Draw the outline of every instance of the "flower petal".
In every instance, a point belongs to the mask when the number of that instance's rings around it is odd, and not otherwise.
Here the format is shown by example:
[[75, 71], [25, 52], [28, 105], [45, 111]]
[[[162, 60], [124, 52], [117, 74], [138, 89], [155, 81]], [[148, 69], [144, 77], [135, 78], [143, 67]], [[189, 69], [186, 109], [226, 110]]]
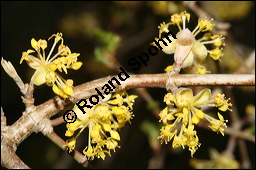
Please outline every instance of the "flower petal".
[[38, 69], [41, 65], [42, 62], [40, 62], [42, 61], [37, 58], [31, 55], [28, 55], [27, 57], [28, 59], [26, 61], [29, 66], [34, 69]]
[[46, 78], [45, 78], [47, 73], [45, 69], [46, 68], [40, 67], [42, 68], [37, 69], [34, 74], [32, 78], [32, 80], [34, 83], [34, 84], [39, 86], [40, 85], [44, 84], [46, 82]]
[[201, 43], [197, 41], [196, 41], [193, 47], [192, 46], [192, 51], [194, 55], [195, 55], [197, 59], [202, 60], [204, 60], [207, 56], [207, 48]]
[[[176, 44], [177, 46], [176, 40], [172, 41], [174, 42], [168, 43], [168, 46], [166, 46], [162, 43], [161, 42], [161, 47], [163, 47], [162, 51], [167, 54], [173, 54], [176, 50]], [[165, 37], [164, 39], [166, 41], [167, 41]]]
[[[177, 47], [174, 55], [174, 59], [176, 64], [180, 65], [182, 64], [183, 66], [183, 61], [187, 58], [190, 60], [185, 61], [189, 64], [186, 64], [186, 67], [192, 66], [190, 65], [193, 63], [194, 59], [193, 57], [188, 57], [190, 58], [187, 57], [191, 51], [191, 49], [193, 45], [182, 46], [182, 45], [177, 44]], [[183, 68], [185, 68], [184, 65]]]
[[186, 89], [181, 90], [179, 94], [184, 98], [188, 99], [192, 99], [193, 97], [193, 91], [190, 89], [184, 88]]
[[38, 48], [38, 43], [33, 37], [31, 40], [31, 45], [37, 52]]
[[195, 96], [194, 96], [192, 100], [193, 104], [195, 107], [199, 107], [206, 104], [209, 100], [211, 95], [211, 90], [209, 89], [203, 89], [202, 91]]
[[182, 64], [182, 68], [186, 68], [189, 67], [193, 64], [194, 60], [194, 56], [192, 52], [190, 51], [186, 58], [184, 60]]

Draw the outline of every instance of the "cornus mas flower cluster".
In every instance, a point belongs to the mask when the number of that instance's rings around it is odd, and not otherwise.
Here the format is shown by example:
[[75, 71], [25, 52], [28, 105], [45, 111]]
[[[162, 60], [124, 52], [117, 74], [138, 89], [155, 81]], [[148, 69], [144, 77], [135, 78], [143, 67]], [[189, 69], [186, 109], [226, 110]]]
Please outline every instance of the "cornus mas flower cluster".
[[215, 118], [208, 115], [201, 110], [202, 107], [205, 106], [217, 107], [219, 110], [224, 111], [230, 110], [229, 107], [233, 105], [227, 101], [230, 99], [226, 99], [224, 95], [219, 93], [211, 97], [211, 93], [210, 89], [204, 89], [194, 97], [191, 89], [184, 89], [180, 88], [178, 94], [177, 92], [175, 96], [171, 93], [167, 93], [164, 98], [164, 102], [168, 105], [160, 113], [160, 118], [164, 125], [161, 129], [159, 138], [161, 139], [161, 143], [165, 142], [166, 143], [173, 139], [172, 146], [173, 148], [182, 147], [188, 146], [192, 157], [200, 145], [196, 130], [194, 129], [194, 125], [199, 123], [201, 119], [205, 119], [209, 122], [209, 126], [211, 130], [218, 133], [219, 131], [224, 137], [224, 129], [226, 125], [227, 120], [224, 120], [223, 116], [218, 112], [218, 119]]
[[[124, 126], [126, 122], [128, 122], [132, 119], [133, 115], [132, 111], [134, 102], [138, 96], [134, 95], [130, 95], [125, 91], [120, 92], [116, 92], [114, 95], [110, 94], [105, 96], [104, 100], [95, 105], [91, 109], [86, 107], [83, 108], [86, 114], [75, 105], [73, 109], [77, 115], [77, 120], [73, 123], [66, 123], [67, 129], [65, 136], [69, 137], [74, 136], [72, 138], [66, 141], [69, 151], [71, 151], [75, 148], [76, 140], [81, 133], [87, 128], [89, 129], [88, 138], [88, 144], [83, 151], [84, 155], [90, 160], [94, 160], [94, 157], [105, 159], [105, 154], [110, 155], [110, 151], [115, 149], [118, 145], [118, 141], [120, 140], [120, 136], [118, 130]], [[75, 135], [74, 134], [79, 128], [79, 132]]]
[[[51, 86], [54, 93], [64, 98], [66, 98], [73, 94], [73, 79], [68, 79], [66, 80], [59, 75], [56, 71], [57, 70], [61, 72], [64, 71], [67, 75], [67, 69], [71, 69], [78, 70], [82, 66], [82, 62], [78, 62], [77, 57], [81, 54], [77, 53], [72, 53], [68, 46], [64, 45], [64, 41], [62, 37], [62, 33], [58, 33], [52, 35], [48, 40], [52, 39], [54, 36], [54, 42], [47, 57], [45, 51], [48, 45], [47, 41], [41, 39], [37, 41], [33, 38], [31, 40], [31, 45], [34, 50], [30, 49], [22, 53], [22, 57], [20, 61], [20, 65], [24, 59], [30, 67], [36, 70], [32, 77], [32, 80], [35, 85], [41, 85], [45, 83], [50, 86]], [[60, 43], [58, 47], [57, 53], [53, 55], [53, 52], [59, 41]], [[37, 52], [37, 58], [35, 56], [31, 54]]]
[[[221, 46], [224, 45], [223, 42], [224, 38], [220, 35], [212, 35], [207, 31], [212, 31], [214, 24], [212, 24], [212, 19], [210, 20], [206, 18], [199, 18], [198, 23], [194, 30], [190, 31], [186, 26], [186, 22], [190, 22], [190, 14], [185, 12], [181, 12], [180, 14], [175, 14], [171, 16], [170, 22], [166, 24], [165, 22], [161, 23], [159, 27], [159, 38], [155, 38], [156, 41], [151, 44], [159, 47], [161, 46], [162, 51], [169, 55], [174, 53], [174, 67], [179, 68], [187, 68], [193, 66], [196, 68], [196, 73], [201, 74], [205, 74], [209, 72], [204, 66], [199, 63], [205, 63], [205, 60], [208, 55], [215, 60], [219, 60], [223, 55]], [[176, 25], [180, 31], [176, 35], [176, 39], [169, 35], [169, 39], [173, 40], [169, 43], [166, 38], [162, 38], [160, 42], [160, 39], [163, 33], [169, 33], [169, 25]], [[207, 50], [205, 44], [212, 44], [216, 47], [211, 50]], [[205, 34], [202, 37], [198, 39], [195, 37], [201, 32]], [[166, 71], [172, 70], [173, 66], [166, 67]]]
[[198, 159], [194, 158], [190, 160], [190, 164], [193, 168], [198, 169], [240, 169], [240, 165], [238, 161], [236, 160], [235, 159], [233, 154], [228, 153], [224, 152], [220, 153], [216, 150], [212, 148], [209, 151], [209, 155], [210, 159], [209, 160], [203, 159]]

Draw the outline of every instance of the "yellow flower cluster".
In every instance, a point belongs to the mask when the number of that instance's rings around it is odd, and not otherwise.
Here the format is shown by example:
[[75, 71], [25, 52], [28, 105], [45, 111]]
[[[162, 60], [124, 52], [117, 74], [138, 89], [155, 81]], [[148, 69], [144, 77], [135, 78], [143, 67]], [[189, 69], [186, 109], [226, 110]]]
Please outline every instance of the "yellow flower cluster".
[[[213, 19], [209, 20], [206, 18], [199, 18], [198, 23], [195, 29], [191, 32], [186, 26], [186, 21], [189, 22], [190, 20], [190, 14], [185, 12], [181, 12], [180, 14], [175, 14], [171, 16], [170, 22], [166, 24], [165, 22], [161, 23], [159, 27], [159, 38], [155, 38], [155, 40], [160, 40], [162, 33], [168, 33], [170, 29], [168, 29], [170, 25], [177, 25], [179, 31], [176, 35], [176, 40], [169, 34], [169, 38], [173, 42], [168, 42], [166, 38], [163, 38], [164, 42], [158, 42], [163, 48], [162, 50], [167, 54], [174, 54], [175, 66], [185, 68], [195, 66], [197, 74], [205, 74], [209, 72], [205, 67], [198, 63], [203, 63], [206, 58], [208, 54], [215, 60], [219, 60], [223, 55], [222, 49], [224, 37], [220, 35], [212, 35], [209, 32], [204, 34], [200, 39], [196, 40], [196, 36], [201, 32], [213, 31], [212, 30], [215, 25], [211, 23]], [[207, 50], [205, 44], [213, 44], [216, 48], [212, 50]], [[156, 46], [155, 42], [151, 44]], [[182, 23], [182, 28], [180, 27]]]
[[76, 140], [81, 133], [85, 128], [89, 128], [88, 146], [82, 151], [89, 160], [93, 160], [95, 157], [105, 159], [105, 155], [106, 153], [110, 155], [110, 150], [115, 150], [116, 147], [118, 147], [118, 141], [120, 140], [120, 136], [118, 130], [124, 126], [126, 122], [130, 122], [133, 116], [132, 112], [133, 106], [135, 100], [138, 96], [134, 95], [130, 95], [125, 91], [121, 91], [123, 92], [118, 92], [113, 95], [109, 94], [104, 100], [90, 109], [86, 107], [84, 107], [85, 114], [75, 105], [73, 109], [77, 116], [77, 120], [73, 123], [67, 123], [67, 130], [65, 136], [70, 137], [74, 135], [74, 132], [80, 129], [78, 133], [74, 137], [66, 141], [69, 151], [71, 151], [75, 148]]
[[198, 159], [192, 158], [190, 161], [191, 166], [196, 169], [240, 169], [240, 165], [238, 161], [233, 158], [235, 157], [231, 154], [228, 154], [224, 152], [222, 153], [220, 153], [216, 150], [212, 148], [209, 150], [210, 160]]
[[174, 95], [171, 93], [167, 93], [164, 98], [164, 102], [168, 105], [160, 113], [160, 118], [164, 125], [160, 130], [160, 135], [161, 143], [165, 142], [166, 143], [173, 139], [172, 146], [173, 148], [182, 147], [188, 146], [192, 157], [200, 145], [196, 130], [194, 130], [194, 124], [199, 123], [201, 119], [205, 118], [210, 123], [209, 127], [216, 132], [220, 132], [224, 137], [224, 127], [226, 127], [226, 121], [220, 113], [218, 113], [219, 120], [208, 115], [204, 113], [201, 109], [202, 106], [207, 106], [218, 107], [219, 110], [223, 111], [227, 111], [232, 104], [228, 103], [228, 100], [226, 100], [224, 95], [218, 94], [213, 96], [214, 99], [210, 99], [211, 95], [210, 89], [204, 89], [194, 97], [191, 89], [180, 89], [180, 91]]
[[[50, 86], [52, 86], [52, 90], [58, 95], [65, 98], [73, 94], [73, 80], [71, 79], [66, 80], [54, 71], [59, 70], [60, 72], [64, 71], [67, 75], [67, 69], [71, 69], [78, 70], [82, 66], [82, 62], [78, 62], [77, 57], [81, 54], [77, 53], [72, 53], [68, 46], [64, 45], [64, 41], [62, 37], [62, 33], [58, 33], [52, 35], [48, 40], [52, 39], [54, 36], [54, 42], [48, 55], [46, 57], [45, 50], [48, 45], [46, 40], [41, 39], [37, 41], [33, 38], [31, 40], [31, 45], [34, 50], [30, 49], [22, 53], [22, 57], [20, 61], [20, 65], [24, 59], [30, 67], [36, 70], [32, 77], [32, 80], [35, 85], [41, 85], [45, 83]], [[52, 54], [58, 42], [61, 42], [55, 55]], [[37, 53], [37, 57], [30, 54], [35, 52]]]

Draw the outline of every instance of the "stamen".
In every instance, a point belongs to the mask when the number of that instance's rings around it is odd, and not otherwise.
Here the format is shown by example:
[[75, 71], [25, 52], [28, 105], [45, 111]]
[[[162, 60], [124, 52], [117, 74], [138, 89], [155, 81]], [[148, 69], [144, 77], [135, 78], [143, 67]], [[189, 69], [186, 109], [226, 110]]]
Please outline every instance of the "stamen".
[[[64, 87], [66, 86], [64, 82], [67, 81], [60, 76], [58, 75], [55, 77], [57, 77], [56, 82], [58, 87], [59, 87], [63, 90]], [[56, 74], [57, 74], [57, 73], [56, 72]]]
[[183, 24], [183, 31], [186, 27], [185, 26], [186, 19], [186, 16], [182, 16]]
[[198, 30], [197, 32], [193, 34], [195, 38], [201, 31], [202, 30]]
[[[84, 125], [82, 129], [81, 127], [81, 129], [78, 133], [74, 138], [75, 139], [79, 138], [78, 137], [88, 125], [88, 123]], [[89, 138], [90, 140], [90, 136], [89, 134]], [[90, 141], [89, 142], [90, 144]], [[89, 145], [89, 144], [88, 143], [88, 145]]]
[[49, 59], [57, 43], [57, 41], [54, 41], [54, 44], [53, 44], [51, 49], [47, 57], [46, 61], [47, 63], [51, 62], [53, 60], [51, 60], [48, 62]]
[[42, 52], [43, 50], [43, 58], [45, 61], [45, 50], [43, 48]]
[[193, 36], [194, 34], [199, 28], [199, 26], [196, 26], [194, 30], [192, 32]]
[[42, 62], [42, 65], [45, 65], [46, 61], [45, 63], [45, 57], [42, 56], [40, 52], [39, 54], [38, 50], [37, 53], [39, 57]]
[[214, 39], [216, 40], [213, 40], [201, 42], [203, 44], [213, 44], [219, 41], [217, 40], [219, 39]]
[[176, 24], [181, 32], [181, 30], [182, 30], [179, 24]]
[[53, 56], [48, 62], [49, 64], [51, 62], [57, 57], [64, 51], [65, 51], [65, 48], [64, 48], [59, 51], [58, 52], [58, 53]]

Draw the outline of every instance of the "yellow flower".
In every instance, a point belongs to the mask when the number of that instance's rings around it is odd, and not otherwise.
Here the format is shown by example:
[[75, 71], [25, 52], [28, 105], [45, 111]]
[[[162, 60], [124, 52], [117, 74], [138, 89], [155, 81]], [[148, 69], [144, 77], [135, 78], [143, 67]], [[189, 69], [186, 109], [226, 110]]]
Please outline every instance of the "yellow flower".
[[[159, 38], [155, 38], [155, 41], [150, 44], [158, 47], [161, 46], [162, 51], [168, 54], [174, 54], [174, 60], [175, 62], [173, 66], [177, 68], [186, 68], [190, 67], [194, 65], [196, 66], [196, 74], [204, 74], [208, 73], [205, 67], [200, 65], [198, 67], [198, 62], [205, 59], [208, 54], [215, 60], [219, 60], [223, 55], [223, 51], [222, 53], [223, 48], [219, 48], [224, 44], [223, 42], [224, 38], [220, 35], [213, 35], [212, 37], [210, 33], [205, 33], [201, 38], [197, 40], [196, 37], [200, 32], [212, 31], [214, 24], [212, 24], [213, 19], [199, 18], [198, 24], [194, 30], [190, 31], [186, 26], [186, 22], [190, 22], [190, 14], [184, 11], [179, 14], [173, 14], [171, 17], [170, 22], [166, 24], [164, 23], [159, 25]], [[172, 36], [166, 37], [167, 36], [162, 37], [161, 42], [160, 39], [162, 33], [169, 33], [168, 27], [174, 24], [178, 26], [179, 31], [176, 35], [176, 40]], [[207, 50], [205, 44], [213, 44], [216, 48], [213, 50]], [[168, 68], [168, 72], [172, 69]], [[167, 42], [167, 38], [169, 38]], [[182, 28], [181, 26], [182, 23]]]
[[[62, 33], [58, 33], [52, 35], [48, 40], [55, 37], [54, 42], [50, 51], [46, 57], [45, 50], [48, 45], [46, 40], [41, 39], [37, 41], [33, 38], [31, 40], [31, 45], [34, 50], [28, 50], [22, 53], [22, 58], [21, 56], [20, 64], [25, 60], [30, 67], [36, 70], [32, 77], [32, 80], [35, 85], [41, 85], [45, 83], [50, 86], [51, 86], [54, 93], [64, 98], [66, 98], [73, 94], [73, 80], [70, 79], [66, 80], [59, 75], [59, 74], [55, 72], [57, 69], [61, 72], [64, 71], [67, 75], [67, 69], [72, 69], [77, 70], [82, 66], [82, 62], [78, 62], [77, 57], [81, 54], [77, 53], [71, 53], [71, 52], [67, 45], [66, 47], [63, 43]], [[52, 54], [55, 48], [59, 41], [61, 41], [60, 45], [59, 45], [57, 53], [53, 55]], [[30, 54], [35, 52], [37, 53], [37, 57]]]
[[159, 38], [160, 38], [162, 33], [166, 32], [167, 34], [169, 32], [168, 28], [170, 24], [165, 24], [165, 22], [161, 23], [160, 22], [160, 26], [158, 26], [159, 30]]
[[73, 150], [75, 148], [76, 140], [73, 138], [66, 141], [67, 148], [68, 146], [69, 151]]
[[214, 25], [212, 24], [212, 20], [214, 19], [209, 20], [206, 18], [199, 18], [198, 23], [198, 25], [199, 29], [203, 32], [207, 31], [211, 31], [212, 30]]
[[162, 127], [160, 130], [161, 134], [162, 134], [161, 137], [162, 141], [164, 141], [167, 145], [167, 141], [168, 143], [174, 136], [175, 135], [177, 134], [177, 129], [174, 130], [173, 127], [174, 129], [174, 125], [172, 124], [167, 124], [167, 125]]
[[[77, 116], [77, 120], [73, 123], [69, 123], [66, 125], [67, 129], [65, 136], [71, 137], [75, 141], [85, 128], [89, 129], [88, 145], [83, 151], [84, 155], [90, 160], [93, 160], [95, 157], [105, 159], [105, 154], [110, 155], [110, 150], [115, 150], [118, 145], [118, 141], [120, 140], [120, 136], [118, 132], [119, 129], [124, 126], [126, 122], [129, 122], [133, 115], [132, 112], [132, 107], [137, 96], [133, 95], [128, 95], [127, 91], [120, 91], [112, 95], [104, 96], [109, 99], [100, 102], [92, 108], [90, 109], [86, 107], [83, 108], [86, 113], [85, 114], [80, 110], [76, 104], [73, 109]], [[74, 150], [74, 145], [68, 139], [67, 144], [69, 150]], [[73, 137], [72, 137], [77, 130], [80, 131]], [[83, 102], [79, 104], [84, 104]]]
[[224, 127], [227, 127], [225, 121], [223, 117], [219, 112], [218, 114], [219, 120], [212, 119], [210, 116], [209, 118], [207, 114], [206, 117], [206, 119], [210, 122], [210, 126], [209, 126], [213, 131], [217, 132], [219, 131], [224, 137]]
[[[125, 91], [118, 93], [112, 96], [116, 98], [113, 100], [111, 100], [106, 103], [111, 104], [117, 105], [116, 104], [119, 106], [122, 106], [124, 101], [125, 102], [125, 104], [126, 102], [131, 110], [134, 102], [134, 100], [139, 96], [133, 95], [127, 95], [129, 94]], [[123, 96], [126, 96], [124, 99]]]
[[217, 106], [219, 110], [223, 111], [227, 111], [228, 110], [233, 111], [229, 109], [229, 106], [232, 106], [232, 104], [227, 102], [231, 99], [230, 98], [226, 100], [225, 97], [225, 95], [223, 94], [217, 93], [215, 96], [214, 102], [216, 103], [216, 107]]
[[229, 154], [227, 154], [224, 152], [220, 154], [217, 150], [213, 149], [211, 149], [209, 150], [210, 160], [194, 159], [196, 158], [191, 159], [190, 162], [191, 166], [196, 169], [239, 169], [240, 166], [238, 161], [234, 159], [234, 156]]
[[164, 124], [168, 124], [168, 120], [173, 120], [174, 118], [174, 116], [170, 114], [167, 114], [170, 112], [167, 112], [172, 110], [167, 107], [163, 109], [160, 113], [161, 120]]
[[177, 14], [173, 14], [171, 17], [170, 21], [173, 23], [177, 24], [178, 25], [182, 22], [182, 18], [181, 15]]
[[223, 55], [224, 54], [220, 51], [223, 49], [215, 48], [217, 49], [214, 49], [210, 51], [209, 52], [210, 56], [215, 60], [219, 60]]
[[212, 38], [210, 39], [213, 39], [212, 43], [213, 42], [215, 43], [213, 44], [217, 47], [219, 47], [226, 44], [223, 44], [224, 37], [221, 36], [223, 35], [215, 35], [210, 37]]
[[24, 61], [22, 60], [31, 61], [29, 58], [33, 57], [32, 56], [28, 54], [35, 52], [34, 50], [27, 50], [27, 51], [22, 53], [22, 57], [20, 61], [20, 64]]
[[[228, 106], [232, 105], [225, 101], [220, 99], [219, 94], [215, 99], [211, 99], [211, 93], [210, 89], [205, 89], [198, 93], [197, 95], [193, 96], [193, 93], [191, 89], [179, 89], [181, 90], [174, 95], [171, 93], [167, 93], [164, 98], [164, 101], [168, 106], [161, 111], [159, 115], [164, 125], [161, 129], [159, 138], [161, 139], [161, 143], [165, 142], [166, 143], [173, 139], [172, 146], [173, 148], [182, 147], [188, 146], [192, 156], [200, 146], [199, 139], [197, 135], [196, 130], [194, 130], [194, 124], [199, 124], [200, 120], [205, 118], [210, 123], [209, 127], [215, 132], [219, 132], [224, 136], [224, 127], [226, 127], [226, 121], [220, 113], [218, 113], [219, 120], [212, 117], [204, 113], [201, 109], [202, 106], [212, 106], [219, 107], [220, 110], [224, 110], [219, 105], [224, 103]], [[220, 96], [224, 99], [223, 95]]]
[[194, 66], [196, 67], [196, 74], [204, 74], [209, 73], [211, 72], [206, 70], [206, 69], [207, 68], [202, 65], [195, 63], [194, 62]]

